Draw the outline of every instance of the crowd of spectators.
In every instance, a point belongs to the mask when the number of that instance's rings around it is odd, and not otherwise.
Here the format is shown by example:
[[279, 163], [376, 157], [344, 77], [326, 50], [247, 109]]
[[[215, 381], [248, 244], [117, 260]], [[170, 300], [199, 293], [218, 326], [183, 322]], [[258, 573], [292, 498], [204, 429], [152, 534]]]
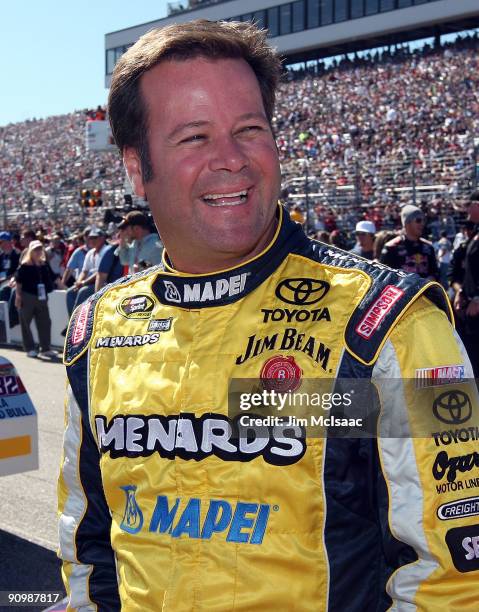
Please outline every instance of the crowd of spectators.
[[[39, 355], [30, 330], [31, 321], [35, 319], [39, 335], [41, 355], [48, 357], [54, 356], [49, 345], [50, 323], [48, 311], [48, 295], [54, 288], [66, 290], [65, 298], [68, 314], [72, 315], [73, 309], [106, 284], [117, 280], [128, 273], [134, 273], [160, 263], [162, 255], [162, 244], [149, 216], [141, 211], [131, 211], [117, 225], [111, 224], [105, 229], [96, 226], [84, 228], [82, 232], [68, 236], [59, 232], [49, 235], [27, 228], [20, 234], [0, 230], [0, 301], [8, 302], [11, 328], [21, 322], [25, 350], [30, 357]], [[34, 266], [40, 267], [40, 275]], [[61, 332], [66, 335], [67, 327]]]
[[[479, 41], [477, 33], [437, 47], [427, 46], [413, 50], [406, 45], [354, 57], [349, 56], [327, 65], [323, 62], [311, 63], [303, 70], [289, 70], [280, 86], [273, 126], [277, 139], [285, 180], [309, 174], [308, 188], [313, 230], [318, 219], [326, 224], [331, 205], [338, 225], [352, 231], [358, 214], [363, 208], [376, 209], [377, 216], [392, 217], [399, 223], [399, 206], [412, 201], [411, 184], [415, 187], [414, 199], [426, 198], [431, 209], [441, 217], [454, 214], [456, 205], [473, 187], [475, 168], [475, 135], [479, 133]], [[104, 108], [12, 124], [0, 128], [0, 171], [1, 197], [4, 214], [14, 210], [27, 210], [29, 201], [41, 208], [39, 196], [70, 193], [70, 204], [77, 209], [79, 188], [93, 183], [104, 190], [122, 190], [125, 180], [122, 162], [116, 152], [94, 152], [85, 150], [85, 121], [105, 119]], [[299, 181], [293, 189], [290, 184], [284, 192], [287, 203], [305, 208], [305, 183]], [[84, 218], [69, 211], [66, 230], [79, 231]], [[337, 194], [349, 195], [341, 200]]]
[[[409, 231], [409, 238], [419, 244], [429, 260], [424, 275], [437, 278], [450, 292], [454, 292], [453, 268], [471, 233], [460, 207], [477, 184], [477, 138], [479, 131], [479, 39], [477, 32], [440, 46], [427, 45], [414, 50], [409, 46], [400, 46], [331, 62], [311, 62], [301, 70], [287, 70], [278, 94], [273, 126], [279, 149], [284, 180], [282, 198], [294, 219], [304, 224], [309, 234], [346, 250], [393, 265], [406, 240], [405, 215], [412, 205], [421, 219], [421, 242]], [[117, 189], [123, 199], [124, 168], [117, 152], [92, 152], [85, 149], [85, 122], [105, 120], [105, 109], [100, 106], [66, 115], [12, 124], [0, 128], [0, 182], [5, 224], [0, 236], [0, 299], [11, 301], [11, 321], [15, 322], [14, 300], [15, 270], [21, 262], [21, 254], [33, 239], [45, 246], [46, 259], [58, 286], [66, 289], [69, 312], [105, 283], [158, 262], [161, 251], [158, 237], [142, 212], [132, 212], [118, 225], [102, 215], [79, 214], [78, 191], [93, 184], [104, 191]], [[35, 214], [49, 197], [67, 193], [71, 204], [68, 215], [55, 214], [35, 220]], [[10, 212], [28, 210], [29, 215], [10, 216]], [[423, 247], [425, 237], [431, 246]]]

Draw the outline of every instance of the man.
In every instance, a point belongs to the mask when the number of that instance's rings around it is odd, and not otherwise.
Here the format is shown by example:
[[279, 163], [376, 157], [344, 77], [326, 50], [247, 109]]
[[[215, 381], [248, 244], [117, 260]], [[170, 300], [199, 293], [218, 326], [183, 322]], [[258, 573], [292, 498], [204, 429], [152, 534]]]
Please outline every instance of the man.
[[[479, 378], [479, 235], [477, 231], [477, 223], [479, 223], [479, 192], [473, 192], [468, 202], [468, 221], [466, 232], [469, 231], [470, 237], [465, 248], [463, 267], [463, 274], [462, 287], [456, 286], [457, 290], [454, 301], [454, 309], [458, 318], [462, 338], [471, 360], [475, 376]], [[475, 224], [472, 229], [471, 224]]]
[[99, 263], [101, 259], [108, 247], [106, 243], [106, 236], [104, 231], [98, 228], [92, 228], [88, 235], [87, 244], [92, 247], [86, 254], [81, 272], [74, 284], [67, 290], [66, 295], [67, 309], [70, 316], [75, 308], [93, 294], [95, 290], [95, 282]]
[[51, 236], [49, 246], [45, 250], [48, 262], [55, 276], [55, 278], [62, 279], [65, 269], [62, 264], [66, 250], [66, 246], [61, 235], [57, 233]]
[[349, 251], [352, 253], [370, 260], [374, 259], [374, 244], [376, 229], [375, 224], [371, 221], [363, 220], [356, 223], [355, 233], [357, 240], [357, 244]]
[[110, 243], [101, 258], [99, 263], [95, 283], [95, 291], [98, 291], [106, 285], [106, 284], [115, 282], [123, 276], [123, 267], [120, 261], [120, 259], [117, 253], [119, 240], [117, 238], [111, 245]]
[[413, 205], [405, 205], [401, 211], [401, 220], [403, 228], [401, 235], [386, 243], [381, 254], [380, 262], [393, 268], [410, 273], [415, 273], [425, 279], [438, 280], [439, 272], [435, 253], [433, 245], [422, 237], [424, 226], [424, 216], [420, 208]]
[[0, 234], [0, 282], [10, 281], [19, 265], [20, 253], [13, 245], [11, 233], [3, 230]]
[[[118, 226], [120, 232], [120, 241], [117, 253], [123, 266], [128, 266], [128, 273], [135, 273], [157, 264], [161, 263], [162, 249], [162, 245], [156, 232], [152, 232], [147, 216], [140, 211], [130, 211]], [[128, 240], [132, 240], [131, 245]]]
[[16, 284], [14, 275], [20, 263], [20, 251], [15, 248], [13, 242], [11, 233], [3, 230], [0, 234], [0, 301], [8, 302], [10, 328], [19, 323], [17, 310], [15, 307], [15, 286]]
[[467, 254], [467, 248], [471, 240], [475, 235], [477, 230], [476, 224], [472, 221], [468, 220], [464, 224], [459, 235], [463, 237], [458, 241], [454, 240], [452, 257], [449, 268], [448, 275], [448, 281], [455, 294], [461, 290], [464, 279], [466, 252]]
[[[166, 249], [165, 264], [109, 285], [75, 311], [69, 326], [65, 355], [70, 385], [64, 453], [59, 485], [60, 551], [71, 609], [139, 610], [385, 610], [393, 599], [396, 609], [441, 609], [441, 604], [473, 610], [478, 597], [477, 562], [462, 559], [479, 529], [465, 514], [443, 522], [436, 514], [437, 506], [454, 498], [446, 492], [444, 454], [434, 472], [436, 447], [432, 434], [422, 438], [338, 439], [306, 436], [301, 427], [281, 425], [238, 432], [238, 421], [228, 415], [228, 381], [252, 378], [266, 386], [275, 381], [292, 390], [309, 378], [333, 384], [335, 378], [362, 377], [381, 382], [420, 375], [424, 368], [458, 364], [451, 374], [470, 372], [467, 357], [454, 337], [443, 289], [308, 239], [277, 203], [280, 187], [280, 168], [271, 126], [280, 65], [264, 34], [248, 23], [197, 21], [150, 31], [131, 47], [117, 63], [111, 85], [108, 116], [136, 195], [147, 198]], [[393, 407], [385, 403], [381, 421], [395, 419], [408, 429], [413, 410], [400, 389]], [[475, 448], [474, 443], [458, 441], [450, 455], [464, 455]], [[467, 550], [456, 546], [462, 528], [468, 530]], [[421, 411], [433, 415], [429, 404]]]
[[89, 241], [90, 228], [86, 228], [83, 232], [72, 239], [73, 244], [77, 244], [76, 245], [68, 259], [66, 265], [62, 278], [62, 284], [69, 287], [73, 285], [78, 278], [82, 270], [86, 255], [92, 247], [92, 241]]

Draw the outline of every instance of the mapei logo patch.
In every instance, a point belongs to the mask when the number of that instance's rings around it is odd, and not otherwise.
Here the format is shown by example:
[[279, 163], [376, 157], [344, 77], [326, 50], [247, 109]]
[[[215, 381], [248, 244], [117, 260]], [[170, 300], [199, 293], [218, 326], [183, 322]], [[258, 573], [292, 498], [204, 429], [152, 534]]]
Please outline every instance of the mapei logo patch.
[[416, 369], [415, 374], [416, 388], [424, 388], [448, 384], [452, 382], [456, 383], [465, 379], [465, 369], [464, 365], [452, 365], [448, 366], [444, 366]]
[[151, 296], [144, 294], [138, 294], [136, 295], [127, 297], [122, 299], [120, 303], [117, 306], [117, 312], [127, 319], [150, 319], [155, 303]]
[[[168, 535], [173, 538], [185, 538], [209, 540], [216, 534], [224, 534], [224, 539], [228, 542], [240, 544], [261, 544], [265, 534], [271, 509], [271, 505], [239, 501], [233, 503], [220, 499], [208, 500], [197, 498], [191, 498], [184, 500], [178, 497], [170, 503], [168, 496], [158, 494], [155, 507], [148, 523], [148, 532]], [[123, 531], [134, 535], [141, 531], [144, 523], [144, 515], [136, 498], [137, 487], [133, 484], [120, 487], [126, 495], [124, 514], [120, 527]]]
[[360, 336], [366, 339], [370, 339], [373, 334], [379, 327], [381, 323], [396, 303], [404, 294], [403, 290], [393, 285], [389, 285], [383, 289], [379, 296], [370, 307], [360, 321], [355, 330]]
[[176, 284], [169, 280], [163, 280], [164, 290], [164, 298], [167, 302], [181, 304], [219, 302], [228, 298], [239, 295], [245, 290], [246, 283], [249, 273], [243, 273], [226, 278], [220, 278], [212, 280], [199, 281], [195, 283], [189, 283], [183, 282], [179, 277]]

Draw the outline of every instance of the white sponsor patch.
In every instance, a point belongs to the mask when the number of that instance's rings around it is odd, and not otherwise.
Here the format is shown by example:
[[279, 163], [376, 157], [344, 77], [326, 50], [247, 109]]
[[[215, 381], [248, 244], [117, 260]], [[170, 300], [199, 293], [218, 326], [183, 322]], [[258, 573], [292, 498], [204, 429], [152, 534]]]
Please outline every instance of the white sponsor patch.
[[[222, 278], [215, 281], [207, 281], [190, 284], [186, 283], [181, 286], [177, 286], [171, 281], [167, 280], [163, 280], [165, 287], [165, 299], [170, 302], [176, 303], [205, 302], [218, 301], [226, 296], [230, 297], [241, 294], [244, 289], [249, 272], [241, 274], [232, 276], [229, 278]], [[183, 297], [180, 292], [183, 289]]]

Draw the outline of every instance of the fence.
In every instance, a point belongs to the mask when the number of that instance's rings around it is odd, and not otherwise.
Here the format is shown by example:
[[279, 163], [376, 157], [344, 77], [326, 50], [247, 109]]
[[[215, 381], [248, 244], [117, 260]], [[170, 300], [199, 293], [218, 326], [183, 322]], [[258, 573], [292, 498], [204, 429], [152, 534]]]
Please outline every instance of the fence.
[[291, 205], [298, 204], [310, 211], [318, 205], [343, 213], [358, 211], [365, 208], [377, 207], [383, 209], [392, 204], [436, 205], [444, 212], [461, 217], [463, 205], [472, 191], [478, 188], [479, 171], [476, 146], [472, 146], [460, 152], [450, 151], [420, 155], [410, 151], [395, 159], [364, 159], [357, 157], [346, 160], [333, 161], [324, 167], [314, 160], [296, 160], [283, 165], [283, 197]]
[[[477, 144], [465, 139], [463, 151], [429, 152], [426, 156], [408, 150], [395, 158], [365, 158], [353, 155], [348, 159], [332, 159], [325, 165], [314, 159], [298, 159], [282, 164], [284, 200], [291, 205], [297, 203], [309, 210], [319, 205], [350, 214], [352, 219], [360, 208], [376, 207], [383, 208], [392, 204], [441, 202], [441, 206], [458, 215], [464, 201], [478, 185], [479, 173], [477, 154]], [[16, 207], [7, 207], [4, 201], [0, 213], [3, 217], [3, 227], [19, 226], [24, 223], [33, 224], [52, 220], [80, 228], [93, 223], [102, 223], [106, 208], [123, 208], [126, 182], [114, 181], [110, 178], [103, 184], [98, 178], [85, 181], [74, 187], [65, 187], [49, 193], [41, 192], [25, 193], [18, 198]], [[79, 189], [101, 187], [104, 205], [96, 209], [85, 209], [79, 206]], [[133, 205], [141, 205], [142, 201], [133, 198]]]

